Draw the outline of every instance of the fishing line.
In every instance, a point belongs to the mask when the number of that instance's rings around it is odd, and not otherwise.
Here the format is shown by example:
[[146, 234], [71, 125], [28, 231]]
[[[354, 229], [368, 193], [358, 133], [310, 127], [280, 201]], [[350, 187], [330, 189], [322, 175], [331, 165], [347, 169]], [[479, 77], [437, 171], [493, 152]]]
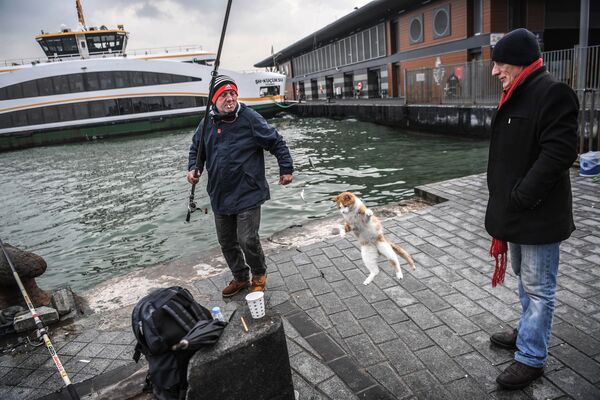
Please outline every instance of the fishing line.
[[0, 246], [5, 257], [10, 267], [19, 288], [36, 326], [38, 337], [42, 337], [43, 341], [48, 349], [53, 361], [57, 368], [70, 395], [73, 400], [81, 400], [69, 378], [57, 354], [45, 328], [26, 291], [13, 263], [4, 246], [4, 244], [0, 238]]
[[[194, 172], [194, 176], [197, 177], [199, 172], [199, 165], [201, 161], [201, 155], [204, 150], [204, 137], [208, 124], [209, 114], [214, 88], [214, 83], [217, 76], [223, 44], [227, 26], [232, 0], [228, 0], [228, 2], [225, 15], [220, 40], [217, 55], [214, 63], [214, 67], [211, 73], [211, 79], [209, 87], [209, 94], [203, 121], [203, 127], [196, 156], [196, 162]], [[196, 183], [194, 183], [191, 188], [188, 205], [188, 209], [186, 217], [186, 222], [190, 222], [191, 213], [197, 210], [197, 206], [194, 200]], [[206, 209], [204, 213], [208, 213]]]

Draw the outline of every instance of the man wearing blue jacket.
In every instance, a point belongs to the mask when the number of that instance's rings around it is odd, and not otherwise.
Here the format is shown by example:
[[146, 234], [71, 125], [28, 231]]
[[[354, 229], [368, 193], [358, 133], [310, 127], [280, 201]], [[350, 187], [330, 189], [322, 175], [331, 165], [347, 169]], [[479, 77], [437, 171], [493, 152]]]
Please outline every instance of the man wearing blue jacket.
[[[218, 75], [215, 80], [211, 108], [197, 175], [195, 171], [197, 150], [202, 133], [203, 122], [200, 123], [194, 135], [189, 153], [187, 180], [192, 184], [197, 183], [205, 167], [208, 175], [207, 189], [213, 210], [218, 240], [223, 254], [234, 278], [222, 291], [223, 297], [231, 297], [242, 289], [250, 287], [250, 291], [265, 291], [267, 279], [265, 259], [259, 237], [261, 205], [271, 197], [265, 175], [264, 150], [268, 151], [277, 158], [280, 171], [279, 184], [286, 185], [292, 182], [293, 164], [289, 150], [282, 136], [255, 111], [238, 102], [238, 89], [233, 79], [224, 75]], [[253, 277], [250, 282], [250, 271]]]

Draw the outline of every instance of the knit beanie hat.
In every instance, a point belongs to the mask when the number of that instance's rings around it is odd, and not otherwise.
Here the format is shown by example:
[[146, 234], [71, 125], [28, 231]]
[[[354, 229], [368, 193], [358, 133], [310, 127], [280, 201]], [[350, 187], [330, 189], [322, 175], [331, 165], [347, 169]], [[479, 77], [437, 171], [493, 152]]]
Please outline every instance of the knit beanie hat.
[[214, 83], [213, 94], [211, 101], [215, 105], [217, 99], [224, 91], [228, 90], [232, 90], [238, 93], [238, 89], [235, 82], [232, 78], [225, 75], [218, 75], [215, 79]]
[[492, 55], [492, 60], [498, 62], [518, 66], [525, 66], [529, 65], [541, 57], [540, 48], [536, 36], [528, 30], [523, 28], [519, 28], [510, 32], [501, 38], [494, 47]]

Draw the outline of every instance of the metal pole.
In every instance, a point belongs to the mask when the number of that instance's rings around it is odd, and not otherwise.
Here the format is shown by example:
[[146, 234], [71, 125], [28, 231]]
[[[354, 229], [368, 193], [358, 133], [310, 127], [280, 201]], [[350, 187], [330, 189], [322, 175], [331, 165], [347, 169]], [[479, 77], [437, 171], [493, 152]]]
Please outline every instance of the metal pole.
[[578, 69], [577, 89], [586, 89], [587, 51], [588, 42], [589, 20], [589, 0], [581, 0], [580, 5], [580, 23], [579, 40], [578, 49], [580, 53], [578, 59], [579, 62]]

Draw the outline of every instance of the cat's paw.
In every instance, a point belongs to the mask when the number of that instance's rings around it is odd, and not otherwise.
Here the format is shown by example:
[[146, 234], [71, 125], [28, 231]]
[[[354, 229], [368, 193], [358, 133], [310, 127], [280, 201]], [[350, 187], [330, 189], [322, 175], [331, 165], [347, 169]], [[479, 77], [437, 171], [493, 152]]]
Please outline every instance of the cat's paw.
[[369, 209], [367, 209], [365, 213], [365, 215], [368, 219], [369, 218], [373, 216], [373, 211]]
[[371, 283], [374, 278], [376, 274], [369, 274], [369, 275], [365, 280], [364, 282], [363, 280], [363, 285], [367, 285]]
[[396, 278], [399, 279], [403, 279], [403, 274], [401, 270], [400, 270], [396, 272]]

